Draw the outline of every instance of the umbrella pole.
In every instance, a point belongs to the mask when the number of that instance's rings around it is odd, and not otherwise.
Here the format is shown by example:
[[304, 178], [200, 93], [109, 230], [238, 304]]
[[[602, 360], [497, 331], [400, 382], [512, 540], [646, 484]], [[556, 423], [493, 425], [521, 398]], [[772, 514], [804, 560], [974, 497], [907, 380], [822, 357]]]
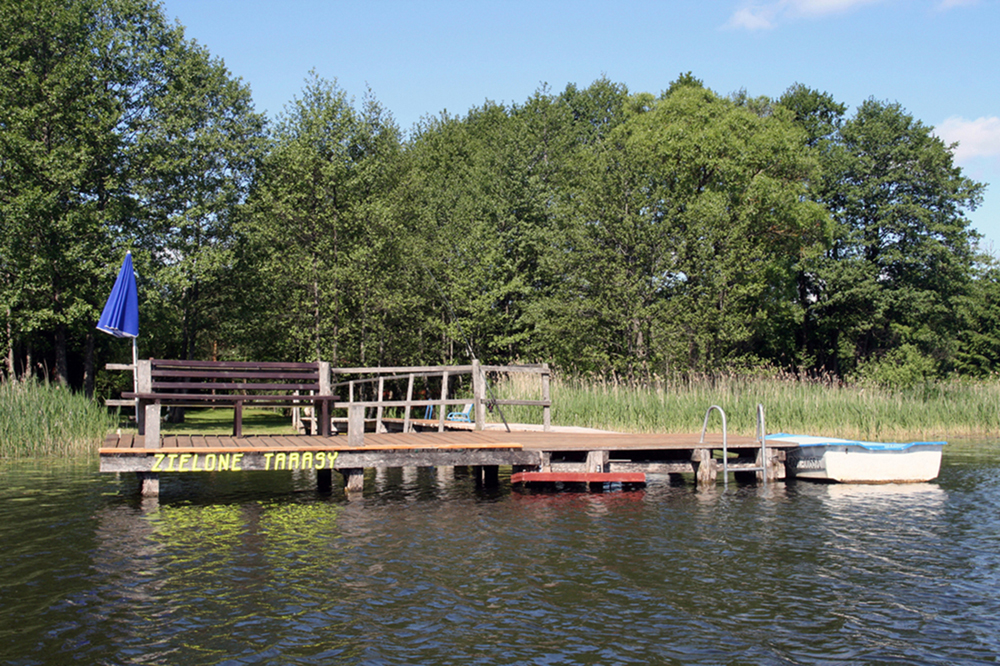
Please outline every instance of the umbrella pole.
[[[137, 382], [138, 366], [137, 340], [134, 336], [132, 339], [132, 356], [133, 364], [132, 362], [133, 374], [133, 392], [138, 393], [138, 380]], [[136, 400], [136, 404], [138, 407], [138, 397]]]

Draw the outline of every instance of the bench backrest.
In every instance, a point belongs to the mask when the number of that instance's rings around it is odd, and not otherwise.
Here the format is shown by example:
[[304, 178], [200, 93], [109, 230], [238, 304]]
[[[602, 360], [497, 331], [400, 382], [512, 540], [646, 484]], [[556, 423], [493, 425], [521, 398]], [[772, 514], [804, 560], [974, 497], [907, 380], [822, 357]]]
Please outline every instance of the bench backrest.
[[185, 393], [207, 391], [267, 391], [311, 391], [320, 392], [320, 363], [193, 361], [150, 359], [151, 388], [154, 393], [177, 391]]

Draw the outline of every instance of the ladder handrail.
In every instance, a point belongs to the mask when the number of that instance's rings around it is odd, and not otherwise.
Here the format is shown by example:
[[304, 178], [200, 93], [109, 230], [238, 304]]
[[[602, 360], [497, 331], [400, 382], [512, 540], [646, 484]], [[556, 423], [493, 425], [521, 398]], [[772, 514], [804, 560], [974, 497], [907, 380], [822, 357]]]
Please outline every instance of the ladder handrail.
[[707, 429], [708, 420], [713, 410], [718, 410], [722, 419], [723, 441], [723, 466], [724, 484], [728, 485], [728, 464], [727, 427], [727, 419], [724, 411], [719, 405], [711, 405], [706, 412], [701, 435], [700, 443], [704, 443]]
[[[767, 461], [765, 421], [763, 404], [758, 403], [756, 410], [757, 420], [757, 438], [760, 444], [760, 467], [745, 469], [745, 471], [761, 471], [762, 485], [767, 486]], [[713, 410], [718, 410], [722, 418], [723, 444], [723, 471], [724, 485], [728, 485], [728, 452], [727, 429], [727, 418], [723, 409], [717, 405], [711, 405], [706, 412], [701, 433], [700, 443], [704, 443], [709, 418]]]
[[767, 486], [767, 469], [768, 465], [766, 447], [766, 435], [764, 409], [764, 405], [758, 402], [757, 409], [757, 436], [760, 443], [761, 451], [761, 473], [762, 485]]

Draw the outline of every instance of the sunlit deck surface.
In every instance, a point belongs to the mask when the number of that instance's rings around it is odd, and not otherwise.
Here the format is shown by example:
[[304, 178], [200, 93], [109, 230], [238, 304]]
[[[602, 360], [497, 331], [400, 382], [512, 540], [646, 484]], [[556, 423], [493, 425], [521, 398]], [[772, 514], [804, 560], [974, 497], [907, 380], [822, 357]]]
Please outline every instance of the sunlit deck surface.
[[[512, 449], [530, 451], [607, 451], [719, 449], [722, 445], [722, 434], [707, 434], [701, 443], [699, 434], [637, 434], [574, 432], [494, 431], [478, 431], [414, 432], [408, 433], [367, 433], [361, 446], [348, 446], [346, 435], [327, 437], [303, 435], [248, 435], [241, 437], [214, 435], [165, 435], [160, 438], [160, 447], [146, 449], [144, 435], [118, 434], [109, 435], [100, 451], [100, 456], [147, 455], [154, 453], [233, 452], [259, 453], [269, 451], [362, 451], [488, 449]], [[728, 435], [728, 448], [745, 449], [760, 446], [754, 437]], [[781, 444], [769, 444], [769, 448], [782, 448]]]
[[[621, 434], [574, 428], [534, 431], [513, 425], [511, 430], [438, 430], [441, 423], [414, 421], [408, 425], [417, 431], [405, 432], [365, 433], [360, 443], [347, 435], [320, 436], [302, 435], [255, 435], [235, 436], [188, 434], [167, 434], [159, 438], [159, 447], [147, 447], [144, 436], [136, 434], [109, 435], [100, 451], [100, 469], [104, 472], [138, 472], [146, 494], [158, 492], [158, 479], [150, 489], [148, 479], [167, 473], [246, 471], [315, 470], [320, 487], [330, 487], [333, 469], [343, 475], [347, 491], [362, 491], [365, 469], [403, 467], [471, 467], [485, 484], [497, 482], [499, 467], [511, 468], [511, 483], [586, 483], [593, 488], [608, 483], [645, 483], [646, 474], [694, 474], [697, 485], [713, 485], [717, 480], [723, 448], [723, 435], [707, 433], [703, 442], [700, 434]], [[756, 438], [730, 435], [726, 439], [728, 469], [736, 474], [767, 470], [768, 478], [783, 478], [784, 446], [773, 447], [766, 466], [761, 466], [760, 443]]]

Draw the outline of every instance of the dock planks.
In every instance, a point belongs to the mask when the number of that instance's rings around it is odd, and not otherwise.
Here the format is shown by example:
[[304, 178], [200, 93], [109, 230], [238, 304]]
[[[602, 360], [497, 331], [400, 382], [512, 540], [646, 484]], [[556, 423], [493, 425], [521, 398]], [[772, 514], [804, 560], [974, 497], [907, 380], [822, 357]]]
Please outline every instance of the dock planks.
[[[514, 448], [531, 451], [609, 451], [719, 449], [722, 445], [722, 436], [706, 436], [704, 444], [696, 434], [623, 434], [542, 432], [460, 431], [456, 432], [388, 433], [367, 433], [362, 446], [349, 446], [344, 436], [329, 437], [302, 435], [250, 435], [241, 437], [209, 435], [166, 435], [160, 438], [160, 448], [145, 448], [145, 436], [133, 434], [114, 434], [108, 436], [99, 451], [100, 456], [129, 455], [147, 455], [164, 450], [195, 452], [323, 451], [437, 450], [444, 449]], [[728, 447], [735, 450], [760, 446], [756, 438], [728, 436]]]

